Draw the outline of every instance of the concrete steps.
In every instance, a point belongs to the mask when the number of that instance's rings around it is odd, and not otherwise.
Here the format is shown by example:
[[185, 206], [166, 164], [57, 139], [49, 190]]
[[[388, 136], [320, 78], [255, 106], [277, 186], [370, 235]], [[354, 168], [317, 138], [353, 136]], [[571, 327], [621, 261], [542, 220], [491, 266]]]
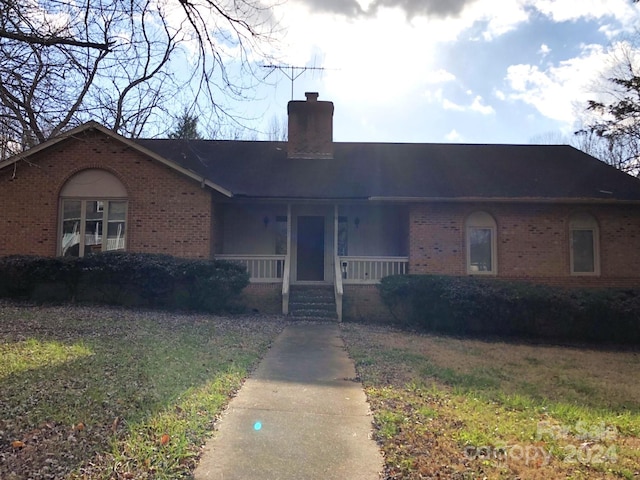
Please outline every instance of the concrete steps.
[[336, 309], [334, 290], [333, 286], [317, 285], [292, 285], [290, 290], [289, 305], [289, 316], [296, 319], [317, 320], [338, 320]]

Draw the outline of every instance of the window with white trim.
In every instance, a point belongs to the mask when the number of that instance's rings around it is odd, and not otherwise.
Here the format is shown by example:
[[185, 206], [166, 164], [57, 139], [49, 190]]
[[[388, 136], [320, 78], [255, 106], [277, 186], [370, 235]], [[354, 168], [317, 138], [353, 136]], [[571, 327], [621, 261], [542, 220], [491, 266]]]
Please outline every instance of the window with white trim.
[[337, 238], [338, 242], [337, 249], [338, 256], [348, 256], [348, 218], [345, 216], [338, 216], [338, 233]]
[[466, 224], [466, 251], [467, 273], [474, 275], [478, 274], [493, 275], [497, 274], [496, 255], [496, 234], [497, 230], [495, 221], [491, 215], [485, 212], [475, 212], [467, 217]]
[[597, 222], [594, 217], [586, 213], [581, 213], [572, 215], [569, 222], [570, 238], [570, 266], [572, 275], [599, 275], [599, 230]]
[[126, 246], [126, 223], [128, 205], [125, 188], [117, 178], [108, 172], [97, 169], [90, 169], [79, 173], [74, 176], [66, 183], [61, 192], [60, 205], [60, 211], [59, 242], [58, 253], [63, 256], [83, 256], [89, 253], [117, 250], [124, 250]]
[[288, 218], [285, 214], [284, 216], [276, 216], [276, 238], [275, 253], [278, 255], [286, 255], [287, 251], [287, 240], [288, 222]]

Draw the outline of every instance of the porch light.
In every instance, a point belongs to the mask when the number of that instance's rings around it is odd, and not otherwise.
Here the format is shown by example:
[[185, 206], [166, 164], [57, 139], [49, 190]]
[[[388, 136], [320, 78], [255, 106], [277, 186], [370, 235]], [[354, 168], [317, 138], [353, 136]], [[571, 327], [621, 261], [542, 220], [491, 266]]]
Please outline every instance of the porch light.
[[358, 228], [360, 223], [360, 218], [358, 217], [357, 216], [354, 220], [355, 227]]
[[347, 270], [348, 262], [345, 261], [341, 263], [342, 276], [344, 280], [345, 279], [347, 278]]
[[264, 216], [263, 221], [265, 228], [267, 228], [270, 221], [270, 220], [268, 216]]

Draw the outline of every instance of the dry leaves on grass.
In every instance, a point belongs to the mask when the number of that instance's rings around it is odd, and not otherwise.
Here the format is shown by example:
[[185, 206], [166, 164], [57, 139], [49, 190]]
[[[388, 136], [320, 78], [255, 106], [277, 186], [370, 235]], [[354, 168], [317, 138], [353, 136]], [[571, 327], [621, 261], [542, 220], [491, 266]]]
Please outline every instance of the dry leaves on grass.
[[173, 479], [185, 475], [193, 466], [202, 441], [210, 430], [212, 420], [239, 386], [243, 376], [255, 365], [270, 343], [286, 324], [281, 319], [252, 316], [220, 317], [93, 307], [40, 307], [0, 303], [0, 386], [3, 413], [0, 417], [0, 480], [83, 478], [109, 478], [109, 472], [141, 478], [158, 475]]
[[[627, 349], [619, 352], [590, 349], [497, 342], [407, 333], [391, 328], [344, 324], [343, 337], [364, 385], [375, 418], [376, 436], [385, 454], [386, 478], [418, 479], [429, 478], [475, 479], [500, 479], [599, 478], [603, 479], [634, 478], [640, 474], [640, 462], [637, 452], [640, 424], [638, 413], [638, 384], [629, 380], [637, 375], [639, 364], [636, 352]], [[544, 420], [571, 432], [566, 438], [538, 438], [536, 431]], [[618, 433], [614, 439], [595, 438], [589, 443], [580, 438], [578, 426], [598, 431], [603, 425]], [[599, 458], [600, 451], [615, 452], [611, 457]]]

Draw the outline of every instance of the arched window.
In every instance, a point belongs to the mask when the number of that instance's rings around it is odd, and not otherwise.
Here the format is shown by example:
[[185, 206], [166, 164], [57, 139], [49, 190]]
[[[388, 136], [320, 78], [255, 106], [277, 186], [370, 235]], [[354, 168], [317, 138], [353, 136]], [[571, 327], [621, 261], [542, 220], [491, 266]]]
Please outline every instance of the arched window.
[[467, 273], [472, 275], [481, 274], [495, 275], [497, 271], [496, 256], [497, 258], [496, 241], [496, 234], [497, 230], [495, 221], [491, 215], [485, 212], [474, 212], [466, 219], [466, 243]]
[[572, 275], [598, 275], [600, 270], [599, 265], [599, 230], [597, 222], [594, 217], [586, 213], [579, 213], [571, 216], [569, 221], [570, 239], [570, 262]]
[[82, 256], [92, 252], [115, 250], [125, 250], [126, 241], [127, 195], [125, 187], [115, 176], [108, 172], [98, 169], [89, 169], [78, 173], [69, 179], [62, 189], [60, 196], [60, 216], [58, 253], [63, 256]]

